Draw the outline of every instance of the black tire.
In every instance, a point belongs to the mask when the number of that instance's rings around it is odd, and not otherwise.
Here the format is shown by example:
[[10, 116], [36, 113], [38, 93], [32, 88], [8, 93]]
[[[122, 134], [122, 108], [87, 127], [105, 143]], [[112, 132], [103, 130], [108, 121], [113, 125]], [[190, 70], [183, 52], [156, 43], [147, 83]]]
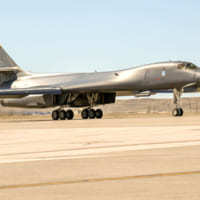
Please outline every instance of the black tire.
[[182, 116], [183, 114], [184, 113], [182, 108], [181, 108], [179, 109], [178, 110], [178, 116]]
[[85, 109], [81, 112], [81, 115], [82, 119], [88, 119], [88, 111], [89, 110]]
[[175, 117], [179, 115], [179, 109], [176, 109], [176, 108], [172, 110], [172, 115], [175, 116]]
[[100, 119], [101, 118], [103, 117], [103, 111], [100, 109], [98, 109], [94, 112], [96, 112], [96, 118]]
[[62, 111], [59, 111], [59, 116], [60, 120], [65, 120], [66, 118], [66, 112], [64, 110], [60, 110]]
[[66, 118], [69, 120], [73, 119], [74, 115], [73, 111], [71, 110], [67, 110], [66, 113]]
[[88, 109], [88, 115], [90, 119], [94, 119], [96, 115], [96, 113], [94, 109], [90, 109], [89, 111]]
[[59, 112], [56, 110], [52, 112], [51, 116], [53, 120], [58, 120], [59, 118]]

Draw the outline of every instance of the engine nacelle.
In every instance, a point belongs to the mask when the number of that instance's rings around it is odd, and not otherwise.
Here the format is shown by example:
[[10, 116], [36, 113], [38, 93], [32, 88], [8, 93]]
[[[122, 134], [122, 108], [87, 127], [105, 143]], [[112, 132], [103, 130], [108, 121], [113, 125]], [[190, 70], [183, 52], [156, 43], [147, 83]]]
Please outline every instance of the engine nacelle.
[[[83, 93], [84, 94], [75, 94], [70, 96], [69, 94], [57, 95], [48, 95], [50, 94], [44, 95], [31, 95], [20, 98], [5, 99], [1, 100], [1, 105], [3, 106], [12, 107], [31, 108], [46, 108], [58, 106], [67, 105], [73, 107], [79, 107], [90, 106], [89, 99], [88, 101], [87, 94]], [[116, 94], [114, 93], [100, 93], [99, 92], [98, 97], [94, 103], [94, 105], [98, 105], [105, 104], [114, 103], [115, 101]]]
[[7, 99], [1, 100], [1, 104], [2, 106], [13, 107], [30, 108], [44, 108], [53, 107], [53, 95], [31, 95], [21, 98]]

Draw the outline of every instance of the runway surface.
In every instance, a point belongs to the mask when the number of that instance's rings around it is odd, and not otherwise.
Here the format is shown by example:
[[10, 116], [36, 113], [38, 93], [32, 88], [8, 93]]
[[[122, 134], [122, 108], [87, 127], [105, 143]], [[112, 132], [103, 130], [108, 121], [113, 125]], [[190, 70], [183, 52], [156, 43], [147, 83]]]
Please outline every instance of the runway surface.
[[2, 119], [0, 123], [0, 199], [116, 199], [199, 199], [200, 175], [200, 115], [190, 115], [179, 118], [174, 118], [170, 116], [138, 116], [126, 118], [110, 118], [99, 120], [84, 120], [62, 121], [53, 122], [47, 119]]

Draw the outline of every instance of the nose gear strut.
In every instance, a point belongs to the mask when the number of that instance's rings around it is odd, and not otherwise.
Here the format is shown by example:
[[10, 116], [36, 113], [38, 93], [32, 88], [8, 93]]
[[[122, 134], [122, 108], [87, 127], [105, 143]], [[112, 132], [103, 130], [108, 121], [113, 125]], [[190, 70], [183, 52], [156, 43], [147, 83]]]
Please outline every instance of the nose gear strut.
[[173, 91], [173, 102], [175, 106], [175, 107], [172, 111], [172, 115], [175, 116], [182, 116], [183, 114], [184, 113], [182, 108], [181, 107], [181, 101], [182, 89], [176, 89], [176, 87]]

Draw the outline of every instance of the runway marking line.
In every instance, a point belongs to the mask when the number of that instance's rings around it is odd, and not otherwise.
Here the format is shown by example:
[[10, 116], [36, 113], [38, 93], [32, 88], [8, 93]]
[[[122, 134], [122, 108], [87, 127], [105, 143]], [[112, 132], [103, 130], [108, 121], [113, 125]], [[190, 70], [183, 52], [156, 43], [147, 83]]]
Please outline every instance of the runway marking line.
[[69, 184], [82, 183], [95, 182], [112, 181], [128, 180], [135, 179], [147, 178], [162, 177], [174, 176], [191, 175], [200, 174], [200, 171], [189, 171], [187, 172], [183, 172], [165, 173], [156, 174], [142, 175], [131, 176], [119, 177], [113, 177], [103, 178], [91, 179], [75, 180], [69, 181], [51, 182], [42, 183], [24, 184], [14, 185], [0, 186], [0, 189], [11, 189], [18, 188], [35, 187], [43, 186], [58, 185]]

